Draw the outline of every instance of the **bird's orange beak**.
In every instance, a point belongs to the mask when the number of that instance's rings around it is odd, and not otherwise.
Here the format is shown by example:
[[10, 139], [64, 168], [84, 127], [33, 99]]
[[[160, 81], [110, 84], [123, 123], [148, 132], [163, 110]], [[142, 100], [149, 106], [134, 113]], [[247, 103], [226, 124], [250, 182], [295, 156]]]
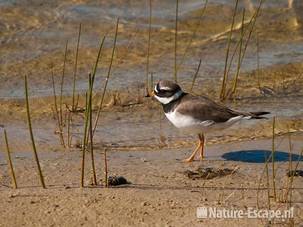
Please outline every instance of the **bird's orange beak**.
[[154, 97], [155, 96], [155, 92], [153, 90], [150, 94], [151, 97]]

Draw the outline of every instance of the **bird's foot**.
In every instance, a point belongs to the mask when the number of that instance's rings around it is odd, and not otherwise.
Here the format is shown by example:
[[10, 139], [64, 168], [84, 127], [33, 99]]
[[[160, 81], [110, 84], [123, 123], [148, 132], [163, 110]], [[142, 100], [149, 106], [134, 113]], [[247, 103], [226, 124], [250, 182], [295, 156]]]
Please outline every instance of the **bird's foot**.
[[202, 155], [199, 156], [200, 161], [203, 161], [204, 160], [204, 156]]

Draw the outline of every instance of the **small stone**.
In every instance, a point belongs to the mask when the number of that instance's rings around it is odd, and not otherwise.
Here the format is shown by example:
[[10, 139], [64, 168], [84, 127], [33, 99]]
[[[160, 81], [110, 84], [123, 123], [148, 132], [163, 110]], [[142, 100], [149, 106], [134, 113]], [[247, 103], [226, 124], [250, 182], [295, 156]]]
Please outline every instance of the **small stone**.
[[9, 195], [9, 198], [14, 198], [18, 195], [14, 193], [13, 193]]
[[149, 205], [148, 202], [145, 201], [141, 203], [142, 206], [146, 206]]

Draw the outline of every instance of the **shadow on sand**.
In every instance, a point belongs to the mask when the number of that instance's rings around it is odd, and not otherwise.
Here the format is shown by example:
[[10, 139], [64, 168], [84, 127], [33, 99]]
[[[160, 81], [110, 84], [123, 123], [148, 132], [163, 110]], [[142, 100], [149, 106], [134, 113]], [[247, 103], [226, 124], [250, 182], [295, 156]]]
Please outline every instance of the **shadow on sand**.
[[[226, 160], [237, 161], [252, 163], [265, 163], [268, 158], [270, 159], [269, 162], [271, 162], [271, 155], [272, 151], [268, 150], [243, 150], [239, 151], [234, 151], [226, 153], [221, 157]], [[289, 161], [289, 153], [281, 151], [275, 151], [275, 153], [274, 158], [275, 162], [282, 162]], [[292, 161], [299, 161], [297, 160], [303, 161], [303, 157], [302, 156], [300, 160], [300, 155], [296, 154], [292, 154], [291, 159], [292, 157]]]

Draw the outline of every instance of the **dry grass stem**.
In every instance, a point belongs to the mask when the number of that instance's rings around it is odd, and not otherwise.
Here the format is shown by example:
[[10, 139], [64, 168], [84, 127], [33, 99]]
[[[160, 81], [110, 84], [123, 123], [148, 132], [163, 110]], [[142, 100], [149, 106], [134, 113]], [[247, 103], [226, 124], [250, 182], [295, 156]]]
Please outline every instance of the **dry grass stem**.
[[60, 120], [60, 114], [58, 110], [57, 100], [55, 84], [53, 71], [52, 70], [52, 74], [51, 76], [52, 80], [53, 94], [54, 104], [54, 108], [55, 116], [57, 120], [57, 123], [59, 131], [59, 136], [61, 144], [62, 145], [64, 146], [62, 147], [65, 147], [65, 143], [63, 133], [63, 127]]
[[234, 95], [236, 91], [238, 80], [238, 79], [240, 72], [242, 60], [242, 51], [244, 50], [242, 50], [244, 34], [244, 23], [245, 13], [245, 9], [243, 9], [242, 19], [241, 32], [240, 42], [239, 51], [239, 55], [238, 60], [237, 69], [235, 77], [233, 86], [231, 95]]
[[220, 96], [220, 100], [224, 100], [225, 98], [226, 87], [227, 79], [227, 69], [229, 57], [230, 50], [231, 44], [232, 35], [235, 22], [235, 18], [237, 13], [238, 5], [239, 0], [236, 0], [236, 2], [233, 14], [231, 26], [229, 35], [227, 45], [226, 51], [225, 64], [224, 72], [223, 77], [221, 88]]
[[272, 162], [272, 178], [274, 198], [276, 201], [277, 196], [276, 195], [276, 181], [275, 164], [275, 129], [276, 121], [276, 117], [273, 117], [272, 132], [272, 156], [271, 154]]
[[73, 77], [73, 82], [72, 99], [72, 111], [75, 111], [77, 109], [77, 105], [76, 105], [77, 103], [75, 99], [76, 87], [76, 80], [77, 70], [78, 60], [79, 48], [81, 33], [81, 24], [80, 22], [79, 27], [78, 36], [76, 49], [75, 60], [74, 70]]
[[31, 121], [30, 110], [29, 103], [28, 92], [28, 88], [27, 77], [26, 75], [24, 80], [25, 82], [25, 93], [26, 103], [27, 117], [29, 130], [30, 136], [32, 142], [32, 146], [36, 163], [37, 164], [38, 172], [40, 179], [41, 184], [43, 188], [46, 188], [45, 184], [44, 179], [40, 165], [40, 164], [36, 147], [33, 133]]
[[105, 186], [108, 187], [108, 169], [107, 154], [107, 149], [105, 149], [104, 152], [104, 178]]
[[99, 104], [96, 118], [94, 123], [93, 132], [93, 136], [97, 127], [101, 112], [104, 100], [107, 87], [108, 83], [111, 73], [112, 64], [113, 64], [114, 55], [116, 47], [117, 36], [118, 34], [119, 18], [117, 18], [116, 26], [115, 30], [115, 34], [113, 47], [111, 57], [110, 64], [108, 70], [107, 76], [105, 82], [103, 90]]
[[85, 158], [87, 138], [88, 120], [89, 111], [88, 102], [88, 93], [86, 93], [86, 101], [85, 116], [84, 129], [83, 133], [82, 148], [82, 152], [81, 169], [81, 182], [80, 180], [81, 187], [84, 187], [84, 183], [85, 165]]
[[151, 35], [151, 31], [152, 15], [152, 0], [149, 0], [149, 23], [148, 36], [147, 51], [146, 68], [146, 83], [145, 81], [146, 96], [148, 97], [150, 96], [149, 85], [149, 78], [148, 80], [149, 74], [150, 58], [150, 49]]
[[193, 77], [193, 78], [190, 90], [192, 92], [195, 82], [199, 72], [202, 60], [200, 58], [199, 63], [197, 69]]
[[63, 66], [62, 73], [61, 81], [60, 86], [60, 97], [59, 106], [60, 120], [60, 124], [63, 125], [64, 125], [63, 120], [63, 93], [64, 85], [65, 73], [66, 63], [68, 47], [68, 39], [66, 42], [64, 56]]
[[90, 73], [89, 78], [90, 85], [89, 96], [88, 105], [88, 109], [89, 133], [88, 131], [90, 142], [90, 148], [91, 160], [93, 177], [93, 181], [94, 185], [97, 185], [96, 171], [95, 168], [94, 151], [93, 135], [92, 122], [92, 102], [93, 84], [93, 79]]
[[16, 189], [17, 189], [17, 183], [14, 170], [12, 161], [11, 156], [8, 140], [7, 133], [5, 129], [4, 130], [4, 138], [6, 145], [7, 157], [7, 161], [9, 165], [11, 177], [11, 179], [13, 183], [13, 187]]

